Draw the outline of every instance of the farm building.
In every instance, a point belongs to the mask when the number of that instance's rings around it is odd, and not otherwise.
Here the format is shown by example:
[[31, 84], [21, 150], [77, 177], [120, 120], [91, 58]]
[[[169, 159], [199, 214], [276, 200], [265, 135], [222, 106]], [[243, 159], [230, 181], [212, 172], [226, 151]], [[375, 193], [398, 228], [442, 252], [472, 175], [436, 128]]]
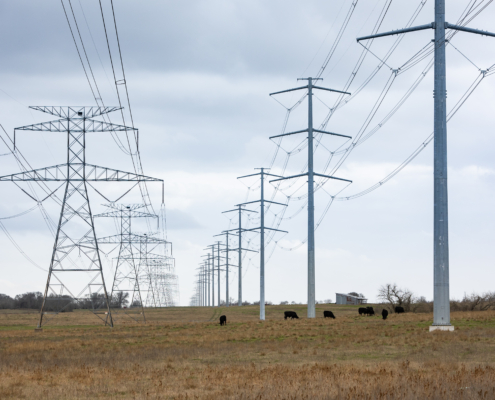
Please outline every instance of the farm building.
[[363, 304], [367, 303], [367, 299], [363, 297], [354, 296], [354, 295], [340, 293], [336, 293], [336, 304], [351, 305], [356, 305]]

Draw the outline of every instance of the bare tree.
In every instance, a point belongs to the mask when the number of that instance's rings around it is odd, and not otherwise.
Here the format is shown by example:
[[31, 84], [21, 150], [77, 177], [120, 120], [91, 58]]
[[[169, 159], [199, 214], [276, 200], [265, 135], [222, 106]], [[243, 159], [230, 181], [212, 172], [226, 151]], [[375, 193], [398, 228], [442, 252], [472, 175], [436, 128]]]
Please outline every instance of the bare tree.
[[118, 308], [128, 307], [127, 306], [129, 302], [129, 292], [126, 292], [120, 291], [115, 293], [114, 293], [112, 298], [111, 301], [111, 307]]
[[495, 306], [495, 292], [488, 292], [480, 295], [475, 293], [468, 295], [465, 294], [463, 300], [461, 301], [462, 309], [469, 311], [479, 310], [482, 311], [494, 308]]
[[389, 303], [394, 311], [396, 306], [400, 306], [404, 308], [405, 311], [409, 311], [411, 304], [413, 301], [413, 293], [407, 289], [398, 288], [397, 284], [390, 284], [390, 283], [383, 286], [379, 289], [378, 298]]

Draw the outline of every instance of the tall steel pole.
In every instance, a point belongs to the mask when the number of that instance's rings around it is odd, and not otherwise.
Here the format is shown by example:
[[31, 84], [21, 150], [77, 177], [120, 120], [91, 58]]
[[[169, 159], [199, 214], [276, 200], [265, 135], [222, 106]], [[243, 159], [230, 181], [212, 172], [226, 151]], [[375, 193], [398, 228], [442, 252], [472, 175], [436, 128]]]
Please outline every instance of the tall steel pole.
[[265, 258], [264, 223], [264, 168], [261, 168], [261, 190], [260, 213], [260, 221], [261, 225], [260, 234], [260, 320], [265, 320]]
[[207, 260], [208, 268], [207, 278], [208, 292], [208, 306], [210, 306], [210, 299], [211, 301], [210, 292], [210, 255], [208, 252], [208, 262]]
[[230, 233], [226, 232], [226, 305], [228, 308], [230, 304], [229, 297], [229, 238], [228, 234]]
[[221, 300], [220, 289], [220, 241], [218, 241], [217, 244], [217, 278], [218, 296], [217, 303], [219, 307], [220, 305]]
[[304, 89], [308, 89], [308, 128], [303, 130], [272, 136], [270, 139], [306, 132], [308, 133], [308, 172], [293, 176], [280, 178], [270, 181], [271, 182], [302, 177], [307, 175], [308, 181], [308, 243], [307, 247], [308, 277], [307, 285], [308, 291], [308, 297], [307, 314], [308, 318], [315, 318], [315, 245], [314, 202], [314, 176], [350, 182], [349, 180], [321, 174], [314, 172], [314, 168], [313, 157], [314, 159], [313, 136], [314, 132], [336, 136], [350, 138], [349, 136], [324, 131], [317, 129], [315, 130], [313, 126], [313, 103], [312, 98], [314, 89], [322, 90], [345, 94], [351, 94], [346, 92], [321, 87], [313, 85], [313, 81], [322, 80], [322, 78], [315, 78], [310, 77], [306, 78], [300, 78], [297, 80], [308, 80], [307, 86], [271, 93], [270, 96], [274, 95]]
[[434, 310], [433, 325], [450, 325], [449, 268], [448, 214], [447, 160], [447, 137], [446, 114], [446, 65], [445, 42], [445, 0], [435, 0], [435, 53], [434, 76]]
[[200, 268], [199, 279], [199, 306], [202, 306], [202, 274], [201, 272], [202, 268]]
[[242, 252], [241, 254], [242, 248], [242, 235], [241, 237], [242, 230], [241, 223], [242, 225], [241, 211], [241, 207], [239, 204], [238, 227], [238, 306], [242, 306]]
[[[232, 229], [231, 231], [238, 230], [238, 267], [239, 275], [238, 280], [239, 278], [238, 289], [238, 305], [242, 307], [242, 250], [253, 251], [249, 249], [243, 249], [242, 246], [242, 211], [252, 212], [256, 213], [256, 211], [244, 209], [242, 208], [242, 204], [238, 204], [236, 209], [225, 211], [221, 213], [226, 213], [235, 211], [238, 212], [238, 229]], [[229, 231], [224, 231], [225, 233]], [[228, 248], [228, 242], [227, 245]]]
[[207, 307], [207, 287], [206, 278], [207, 280], [206, 271], [206, 260], [203, 264], [203, 306]]
[[434, 70], [434, 309], [433, 324], [430, 328], [430, 332], [437, 329], [453, 331], [454, 327], [450, 323], [449, 276], [448, 214], [447, 158], [446, 84], [446, 29], [478, 34], [484, 36], [495, 37], [495, 33], [489, 32], [452, 24], [445, 21], [445, 0], [435, 0], [435, 22], [428, 24], [360, 37], [357, 41], [374, 39], [376, 38], [429, 29], [435, 29]]
[[212, 307], [215, 307], [215, 263], [214, 250], [214, 246], [212, 247], [212, 251], [211, 262], [212, 260], [211, 269], [211, 278], [212, 290], [211, 295], [212, 299]]
[[260, 202], [260, 227], [249, 229], [249, 231], [260, 230], [260, 320], [265, 320], [265, 265], [265, 229], [287, 233], [287, 232], [272, 228], [265, 227], [264, 213], [265, 202], [285, 206], [287, 205], [267, 200], [265, 200], [264, 193], [264, 182], [265, 176], [280, 177], [280, 176], [265, 172], [265, 168], [254, 168], [261, 171], [259, 173], [238, 177], [240, 179], [259, 175], [261, 180], [260, 185], [261, 191], [260, 196], [261, 194], [260, 200], [257, 200], [241, 204], [242, 205], [250, 204]]
[[308, 318], [315, 318], [315, 244], [314, 221], [314, 187], [313, 150], [313, 119], [312, 92], [313, 86], [311, 76], [308, 80], [308, 250], [308, 299], [307, 314]]

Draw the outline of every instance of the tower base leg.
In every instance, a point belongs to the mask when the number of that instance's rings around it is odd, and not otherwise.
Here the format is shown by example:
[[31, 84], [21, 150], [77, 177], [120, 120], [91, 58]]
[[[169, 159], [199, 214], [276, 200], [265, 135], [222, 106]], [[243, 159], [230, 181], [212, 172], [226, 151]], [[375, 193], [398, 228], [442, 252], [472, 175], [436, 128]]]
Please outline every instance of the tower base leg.
[[433, 325], [429, 327], [429, 332], [438, 331], [454, 331], [454, 326], [452, 325]]

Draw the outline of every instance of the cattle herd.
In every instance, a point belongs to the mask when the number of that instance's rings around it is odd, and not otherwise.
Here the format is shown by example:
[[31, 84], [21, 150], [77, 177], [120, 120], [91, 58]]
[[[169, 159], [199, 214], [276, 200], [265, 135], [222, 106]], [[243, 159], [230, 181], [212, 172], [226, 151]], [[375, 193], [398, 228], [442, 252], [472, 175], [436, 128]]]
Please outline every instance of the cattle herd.
[[[374, 311], [373, 307], [370, 306], [366, 307], [361, 307], [358, 309], [359, 315], [364, 315], [371, 316], [375, 315], [375, 311]], [[297, 313], [293, 311], [284, 311], [284, 320], [291, 319], [299, 319]], [[325, 310], [327, 311], [323, 311], [323, 318], [330, 318], [334, 319], [336, 318], [332, 311]], [[225, 315], [220, 316], [220, 325], [227, 325], [227, 319]], [[398, 314], [405, 312], [404, 308], [400, 306], [396, 306], [394, 311]], [[386, 320], [388, 316], [388, 311], [385, 309], [383, 309], [381, 314], [383, 320]]]

